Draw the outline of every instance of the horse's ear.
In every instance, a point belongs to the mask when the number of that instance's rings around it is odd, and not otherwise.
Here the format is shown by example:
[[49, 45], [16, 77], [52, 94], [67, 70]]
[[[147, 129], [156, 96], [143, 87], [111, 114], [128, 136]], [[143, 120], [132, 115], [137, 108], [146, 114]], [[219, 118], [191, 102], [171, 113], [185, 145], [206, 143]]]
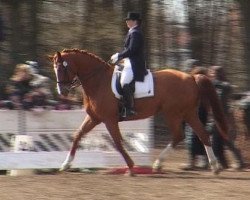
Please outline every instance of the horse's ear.
[[61, 60], [62, 59], [61, 54], [61, 53], [57, 51], [56, 53], [58, 61], [59, 60]]
[[54, 57], [55, 56], [49, 55], [47, 55], [47, 57], [49, 61], [53, 61]]

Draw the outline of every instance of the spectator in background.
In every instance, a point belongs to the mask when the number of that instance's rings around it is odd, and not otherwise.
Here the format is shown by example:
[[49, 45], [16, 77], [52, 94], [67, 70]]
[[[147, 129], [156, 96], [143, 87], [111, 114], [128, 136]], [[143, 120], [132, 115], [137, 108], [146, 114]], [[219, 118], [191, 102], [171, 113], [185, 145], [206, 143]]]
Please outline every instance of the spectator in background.
[[38, 62], [34, 61], [25, 61], [25, 64], [29, 65], [35, 72], [37, 74], [39, 74], [40, 73], [39, 68]]
[[250, 93], [249, 91], [244, 93], [243, 92], [243, 97], [241, 97], [240, 102], [239, 100], [238, 105], [240, 109], [240, 113], [242, 113], [241, 116], [243, 123], [244, 128], [243, 126], [243, 128], [247, 131], [245, 131], [245, 135], [246, 137], [250, 137]]
[[[34, 97], [33, 101], [37, 103], [35, 105], [39, 106], [51, 104], [48, 101], [52, 99], [52, 94], [50, 88], [50, 79], [47, 77], [40, 74], [39, 71], [38, 67], [39, 67], [37, 62], [33, 61], [26, 61], [27, 65], [28, 64], [32, 74], [32, 79], [30, 83], [33, 88], [33, 97]], [[44, 98], [45, 96], [45, 100]]]
[[6, 106], [12, 109], [25, 108], [27, 107], [26, 101], [30, 99], [28, 95], [32, 88], [30, 82], [32, 78], [31, 73], [28, 66], [23, 64], [18, 64], [15, 69], [14, 72], [14, 73], [10, 79], [10, 83], [7, 86], [6, 93], [8, 94], [9, 100], [10, 101], [6, 102]]
[[[206, 104], [205, 105], [201, 99], [201, 103], [199, 109], [199, 116], [201, 121], [205, 126], [207, 125], [208, 132], [211, 134], [212, 140], [212, 147], [217, 158], [223, 169], [230, 168], [225, 154], [225, 145], [232, 152], [235, 158], [238, 162], [238, 168], [241, 169], [245, 166], [240, 152], [235, 146], [231, 140], [227, 141], [224, 140], [218, 131], [212, 117], [209, 118], [208, 113], [209, 109]], [[191, 70], [190, 74], [200, 74], [209, 75], [214, 85], [218, 95], [222, 103], [223, 109], [227, 118], [229, 125], [233, 125], [233, 117], [229, 117], [231, 116], [229, 103], [231, 91], [232, 89], [230, 84], [226, 80], [224, 71], [222, 67], [216, 66], [212, 66], [208, 72], [206, 68], [199, 67], [195, 67]], [[186, 140], [188, 145], [189, 159], [188, 165], [182, 169], [187, 170], [192, 170], [196, 169], [195, 163], [199, 155], [206, 156], [205, 152], [204, 147], [197, 136], [193, 133], [191, 128], [186, 134]], [[204, 168], [208, 166], [208, 162], [205, 158]], [[212, 121], [209, 127], [208, 123], [211, 119]], [[231, 127], [230, 130], [232, 131], [236, 130]]]
[[[214, 85], [218, 95], [221, 101], [224, 112], [228, 122], [229, 128], [229, 132], [234, 130], [235, 129], [229, 126], [234, 124], [232, 115], [229, 104], [232, 91], [232, 87], [230, 83], [227, 81], [225, 73], [224, 68], [220, 66], [210, 66], [208, 74]], [[227, 147], [233, 154], [238, 163], [238, 168], [241, 169], [244, 167], [244, 163], [239, 149], [236, 148], [234, 144], [231, 140], [227, 141], [225, 141], [219, 133], [214, 122], [211, 123], [210, 131], [212, 135], [212, 147], [217, 158], [222, 167], [225, 169], [229, 168], [229, 166], [228, 162], [226, 158], [225, 151], [224, 147], [227, 146]]]
[[47, 100], [50, 99], [51, 95], [49, 84], [49, 80], [48, 78], [37, 73], [37, 72], [32, 66], [25, 64], [18, 64], [15, 69], [14, 72], [13, 76], [10, 78], [10, 82], [7, 87], [7, 92], [9, 96], [9, 101], [6, 101], [5, 104], [8, 108], [15, 109], [27, 109], [27, 110], [38, 107], [45, 107], [47, 104]]
[[188, 59], [184, 61], [183, 64], [182, 71], [187, 72], [185, 73], [189, 73], [194, 69], [192, 68], [200, 67], [201, 65], [199, 60], [195, 59]]

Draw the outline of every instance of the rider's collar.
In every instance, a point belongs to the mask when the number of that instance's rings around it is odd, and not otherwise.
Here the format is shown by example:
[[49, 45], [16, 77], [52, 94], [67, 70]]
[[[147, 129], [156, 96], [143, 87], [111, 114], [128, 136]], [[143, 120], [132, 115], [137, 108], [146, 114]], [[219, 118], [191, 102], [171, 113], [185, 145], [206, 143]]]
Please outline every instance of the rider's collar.
[[129, 29], [129, 33], [130, 32], [139, 25], [136, 25], [134, 26], [133, 27]]

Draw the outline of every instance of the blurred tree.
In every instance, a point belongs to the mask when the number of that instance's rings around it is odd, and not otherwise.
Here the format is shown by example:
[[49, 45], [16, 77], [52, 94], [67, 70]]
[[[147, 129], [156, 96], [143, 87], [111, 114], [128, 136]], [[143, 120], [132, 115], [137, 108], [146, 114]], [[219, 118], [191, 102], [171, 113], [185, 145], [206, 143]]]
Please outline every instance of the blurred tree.
[[[243, 18], [242, 20], [245, 32], [244, 42], [245, 46], [245, 54], [244, 58], [247, 71], [247, 74], [249, 78], [250, 76], [250, 11], [250, 1], [242, 0], [236, 0], [238, 1], [240, 5], [241, 11]], [[247, 82], [247, 89], [250, 90], [250, 80], [248, 77]]]
[[4, 40], [4, 29], [3, 22], [1, 16], [1, 12], [0, 15], [0, 42]]
[[198, 60], [202, 62], [203, 42], [202, 44], [203, 29], [201, 25], [202, 21], [200, 20], [202, 20], [199, 16], [201, 15], [197, 15], [198, 13], [198, 9], [196, 5], [196, 1], [194, 0], [188, 0], [188, 5], [187, 9], [188, 13], [188, 24], [191, 37], [192, 35], [191, 40], [190, 47], [192, 54], [191, 52], [191, 57]]

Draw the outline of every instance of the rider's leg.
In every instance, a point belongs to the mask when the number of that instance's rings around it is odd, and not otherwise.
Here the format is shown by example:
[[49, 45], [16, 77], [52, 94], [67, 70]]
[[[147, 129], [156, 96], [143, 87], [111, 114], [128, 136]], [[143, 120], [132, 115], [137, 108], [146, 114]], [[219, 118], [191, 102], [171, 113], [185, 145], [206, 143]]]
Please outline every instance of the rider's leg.
[[132, 67], [129, 59], [124, 59], [124, 68], [121, 75], [121, 85], [123, 89], [123, 97], [126, 110], [123, 114], [124, 114], [123, 117], [128, 117], [126, 116], [134, 115], [135, 114], [134, 107], [134, 103], [133, 92], [129, 84], [132, 82], [134, 77]]
[[125, 115], [123, 117], [135, 115], [136, 113], [134, 109], [134, 101], [133, 92], [130, 85], [129, 84], [125, 84], [123, 87], [123, 96], [125, 104], [126, 110]]

